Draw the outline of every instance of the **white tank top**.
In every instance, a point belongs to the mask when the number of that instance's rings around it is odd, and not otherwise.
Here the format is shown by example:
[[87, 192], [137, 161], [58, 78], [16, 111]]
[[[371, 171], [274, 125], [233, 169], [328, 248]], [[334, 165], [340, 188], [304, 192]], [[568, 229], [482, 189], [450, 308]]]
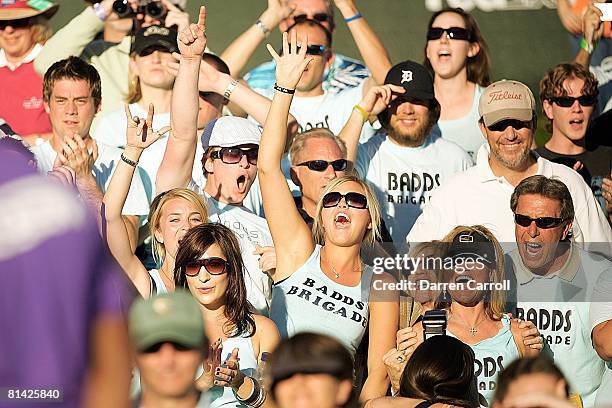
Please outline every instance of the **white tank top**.
[[[232, 337], [225, 340], [223, 343], [221, 358], [221, 363], [230, 357], [233, 349], [238, 347], [239, 351], [238, 353], [240, 369], [245, 375], [253, 377], [255, 376], [258, 363], [253, 347], [252, 341], [252, 337]], [[242, 407], [247, 408], [248, 406], [239, 402], [236, 397], [231, 387], [223, 387], [215, 386], [208, 391], [210, 402], [210, 408], [227, 407]]]
[[276, 324], [283, 338], [290, 337], [297, 333], [304, 332], [311, 332], [323, 334], [336, 338], [354, 355], [366, 330], [369, 316], [369, 307], [368, 303], [373, 272], [371, 267], [367, 266], [363, 270], [360, 284], [352, 287], [339, 284], [331, 279], [320, 268], [320, 252], [321, 246], [317, 245], [306, 263], [285, 280], [276, 283], [273, 287], [270, 317]]
[[148, 271], [150, 277], [151, 285], [151, 290], [150, 295], [154, 295], [158, 294], [169, 293], [158, 270], [157, 269], [153, 269]]

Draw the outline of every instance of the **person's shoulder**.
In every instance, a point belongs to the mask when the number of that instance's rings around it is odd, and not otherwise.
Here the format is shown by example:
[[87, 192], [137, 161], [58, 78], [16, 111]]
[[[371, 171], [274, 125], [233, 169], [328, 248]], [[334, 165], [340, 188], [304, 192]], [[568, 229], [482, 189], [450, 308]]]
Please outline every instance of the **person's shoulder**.
[[471, 161], [469, 154], [460, 146], [456, 143], [450, 140], [446, 139], [442, 137], [434, 137], [430, 146], [431, 146], [435, 149], [441, 154], [444, 154], [447, 159], [452, 159], [467, 160]]
[[541, 156], [538, 160], [542, 160], [544, 166], [548, 166], [550, 168], [552, 177], [556, 177], [566, 184], [569, 190], [579, 188], [583, 190], [587, 190], [591, 192], [590, 188], [586, 184], [584, 180], [580, 174], [571, 168], [567, 166], [562, 164], [556, 163]]
[[260, 339], [265, 336], [267, 338], [279, 338], [280, 336], [278, 328], [274, 321], [267, 317], [258, 314], [254, 314], [253, 317], [255, 324], [256, 329], [255, 336]]

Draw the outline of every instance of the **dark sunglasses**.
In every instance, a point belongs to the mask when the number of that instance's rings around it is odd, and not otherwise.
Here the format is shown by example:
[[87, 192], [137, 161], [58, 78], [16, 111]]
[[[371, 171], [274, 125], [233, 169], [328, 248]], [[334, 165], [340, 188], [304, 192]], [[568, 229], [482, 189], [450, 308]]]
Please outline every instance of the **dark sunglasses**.
[[[161, 342], [160, 342], [144, 350], [142, 353], [157, 353], [166, 342]], [[171, 344], [173, 348], [177, 351], [187, 351], [191, 349], [181, 344], [176, 343], [172, 342], [167, 342], [167, 343]]]
[[23, 19], [13, 20], [8, 20], [0, 21], [0, 30], [4, 30], [8, 26], [10, 26], [15, 29], [19, 28], [23, 28], [27, 27], [31, 25], [31, 19], [27, 18]]
[[[308, 44], [307, 47], [306, 54], [309, 55], [321, 56], [325, 54], [328, 48], [324, 45], [312, 44]], [[279, 55], [283, 55], [282, 49], [279, 51]], [[300, 44], [299, 46], [298, 44], [298, 53], [301, 48]]]
[[324, 160], [314, 160], [301, 163], [296, 166], [307, 166], [310, 170], [319, 172], [323, 172], [327, 170], [327, 168], [331, 165], [335, 171], [342, 171], [346, 170], [348, 161], [344, 159], [340, 159], [333, 161], [329, 162]]
[[597, 100], [596, 96], [592, 95], [583, 95], [579, 97], [562, 96], [558, 97], [554, 97], [549, 100], [561, 107], [567, 108], [573, 106], [577, 99], [581, 106], [594, 106]]
[[514, 119], [506, 119], [508, 120], [503, 120], [487, 127], [489, 130], [493, 131], [502, 132], [506, 130], [506, 128], [510, 126], [517, 130], [521, 130], [522, 129], [531, 127], [531, 121], [522, 121]]
[[144, 57], [148, 56], [152, 54], [156, 51], [158, 51], [161, 53], [166, 53], [170, 54], [172, 52], [166, 48], [161, 46], [155, 45], [146, 48], [138, 54], [140, 57]]
[[531, 223], [535, 221], [537, 227], [543, 229], [548, 229], [557, 227], [562, 224], [565, 220], [561, 218], [551, 217], [546, 217], [532, 218], [528, 216], [516, 213], [514, 219], [515, 217], [515, 223], [523, 227], [530, 227]]
[[241, 161], [242, 157], [246, 155], [249, 163], [253, 165], [257, 165], [258, 153], [258, 148], [251, 148], [244, 150], [240, 148], [229, 147], [225, 147], [211, 153], [210, 157], [213, 159], [221, 159], [223, 163], [230, 164], [235, 164]]
[[427, 32], [427, 40], [436, 40], [441, 38], [445, 31], [450, 39], [459, 40], [471, 41], [472, 37], [471, 33], [467, 29], [459, 27], [442, 28], [438, 27], [430, 27]]
[[197, 276], [199, 273], [202, 266], [207, 270], [209, 274], [214, 275], [220, 275], [224, 273], [229, 266], [228, 262], [222, 258], [216, 257], [212, 257], [210, 258], [202, 259], [191, 262], [186, 265], [185, 272], [186, 276]]
[[322, 200], [322, 205], [324, 208], [328, 208], [337, 206], [344, 197], [346, 203], [348, 207], [359, 209], [367, 209], [367, 199], [365, 195], [359, 193], [351, 192], [344, 194], [344, 195], [338, 192], [330, 192], [325, 195]]
[[300, 14], [293, 17], [294, 23], [300, 23], [309, 20], [314, 20], [320, 23], [327, 22], [331, 24], [333, 23], [333, 19], [332, 16], [326, 13], [316, 13], [310, 18], [305, 14]]

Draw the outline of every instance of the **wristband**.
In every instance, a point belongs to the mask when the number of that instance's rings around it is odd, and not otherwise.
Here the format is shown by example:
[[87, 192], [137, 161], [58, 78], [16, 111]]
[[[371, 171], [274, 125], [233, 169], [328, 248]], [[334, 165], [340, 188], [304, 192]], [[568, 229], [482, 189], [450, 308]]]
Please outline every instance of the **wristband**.
[[586, 38], [583, 37], [580, 44], [581, 48], [587, 52], [589, 54], [591, 54], [592, 53], [594, 49], [594, 45], [590, 43], [587, 42]]
[[265, 37], [266, 37], [269, 35], [270, 31], [268, 27], [260, 20], [262, 19], [258, 19], [255, 23], [256, 26], [261, 30]]
[[108, 17], [108, 15], [106, 11], [102, 5], [100, 4], [102, 3], [95, 3], [94, 5], [93, 3], [93, 8], [96, 15], [101, 21], [105, 21]]
[[275, 82], [274, 89], [277, 91], [283, 93], [292, 95], [295, 93], [295, 89], [290, 89], [278, 86]]
[[347, 23], [351, 22], [355, 20], [357, 20], [363, 17], [363, 16], [359, 11], [357, 14], [351, 17], [343, 19]]
[[369, 114], [366, 110], [359, 105], [356, 105], [352, 108], [361, 114], [363, 121], [364, 122], [366, 122], [368, 120]]
[[123, 153], [121, 155], [121, 160], [127, 164], [133, 167], [136, 167], [138, 163], [136, 160], [136, 162], [129, 159], [125, 157]]
[[229, 101], [231, 95], [237, 86], [239, 81], [236, 79], [232, 79], [232, 81], [230, 82], [225, 90], [223, 95], [225, 99]]

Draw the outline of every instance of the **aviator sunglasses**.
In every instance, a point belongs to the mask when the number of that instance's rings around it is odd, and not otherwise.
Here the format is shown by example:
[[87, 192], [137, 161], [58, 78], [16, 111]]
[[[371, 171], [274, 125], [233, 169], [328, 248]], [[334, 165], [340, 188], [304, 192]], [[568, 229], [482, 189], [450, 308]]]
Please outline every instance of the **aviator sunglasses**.
[[225, 147], [211, 153], [210, 157], [213, 159], [221, 159], [223, 163], [230, 164], [235, 164], [240, 162], [243, 156], [247, 156], [248, 163], [253, 165], [257, 165], [258, 153], [258, 148], [252, 148], [244, 150], [240, 148], [230, 147]]
[[517, 224], [523, 227], [529, 227], [532, 222], [535, 222], [537, 227], [543, 229], [548, 229], [557, 227], [562, 224], [565, 220], [561, 218], [553, 217], [546, 217], [532, 218], [528, 216], [516, 213], [514, 218], [516, 223]]
[[472, 37], [470, 31], [464, 28], [458, 27], [440, 28], [442, 27], [430, 27], [427, 32], [427, 40], [436, 40], [441, 38], [445, 31], [450, 39], [470, 41]]
[[579, 97], [562, 96], [558, 97], [554, 97], [549, 100], [561, 107], [567, 108], [573, 106], [577, 99], [581, 106], [593, 106], [596, 102], [597, 98], [593, 95], [583, 95]]
[[329, 208], [337, 206], [344, 197], [346, 203], [348, 207], [359, 209], [367, 209], [367, 199], [365, 195], [359, 193], [351, 192], [344, 194], [337, 192], [330, 192], [325, 195], [322, 200], [322, 206], [325, 208]]
[[198, 275], [202, 266], [206, 269], [209, 274], [214, 275], [220, 275], [225, 272], [229, 265], [227, 261], [221, 258], [217, 257], [210, 257], [212, 258], [201, 259], [191, 262], [187, 264], [185, 270], [185, 274], [192, 277]]
[[343, 159], [339, 159], [334, 161], [329, 162], [324, 160], [317, 160], [307, 161], [299, 164], [296, 166], [307, 166], [310, 170], [319, 172], [323, 172], [327, 170], [327, 168], [331, 165], [335, 171], [342, 171], [346, 170], [347, 166], [347, 160]]

